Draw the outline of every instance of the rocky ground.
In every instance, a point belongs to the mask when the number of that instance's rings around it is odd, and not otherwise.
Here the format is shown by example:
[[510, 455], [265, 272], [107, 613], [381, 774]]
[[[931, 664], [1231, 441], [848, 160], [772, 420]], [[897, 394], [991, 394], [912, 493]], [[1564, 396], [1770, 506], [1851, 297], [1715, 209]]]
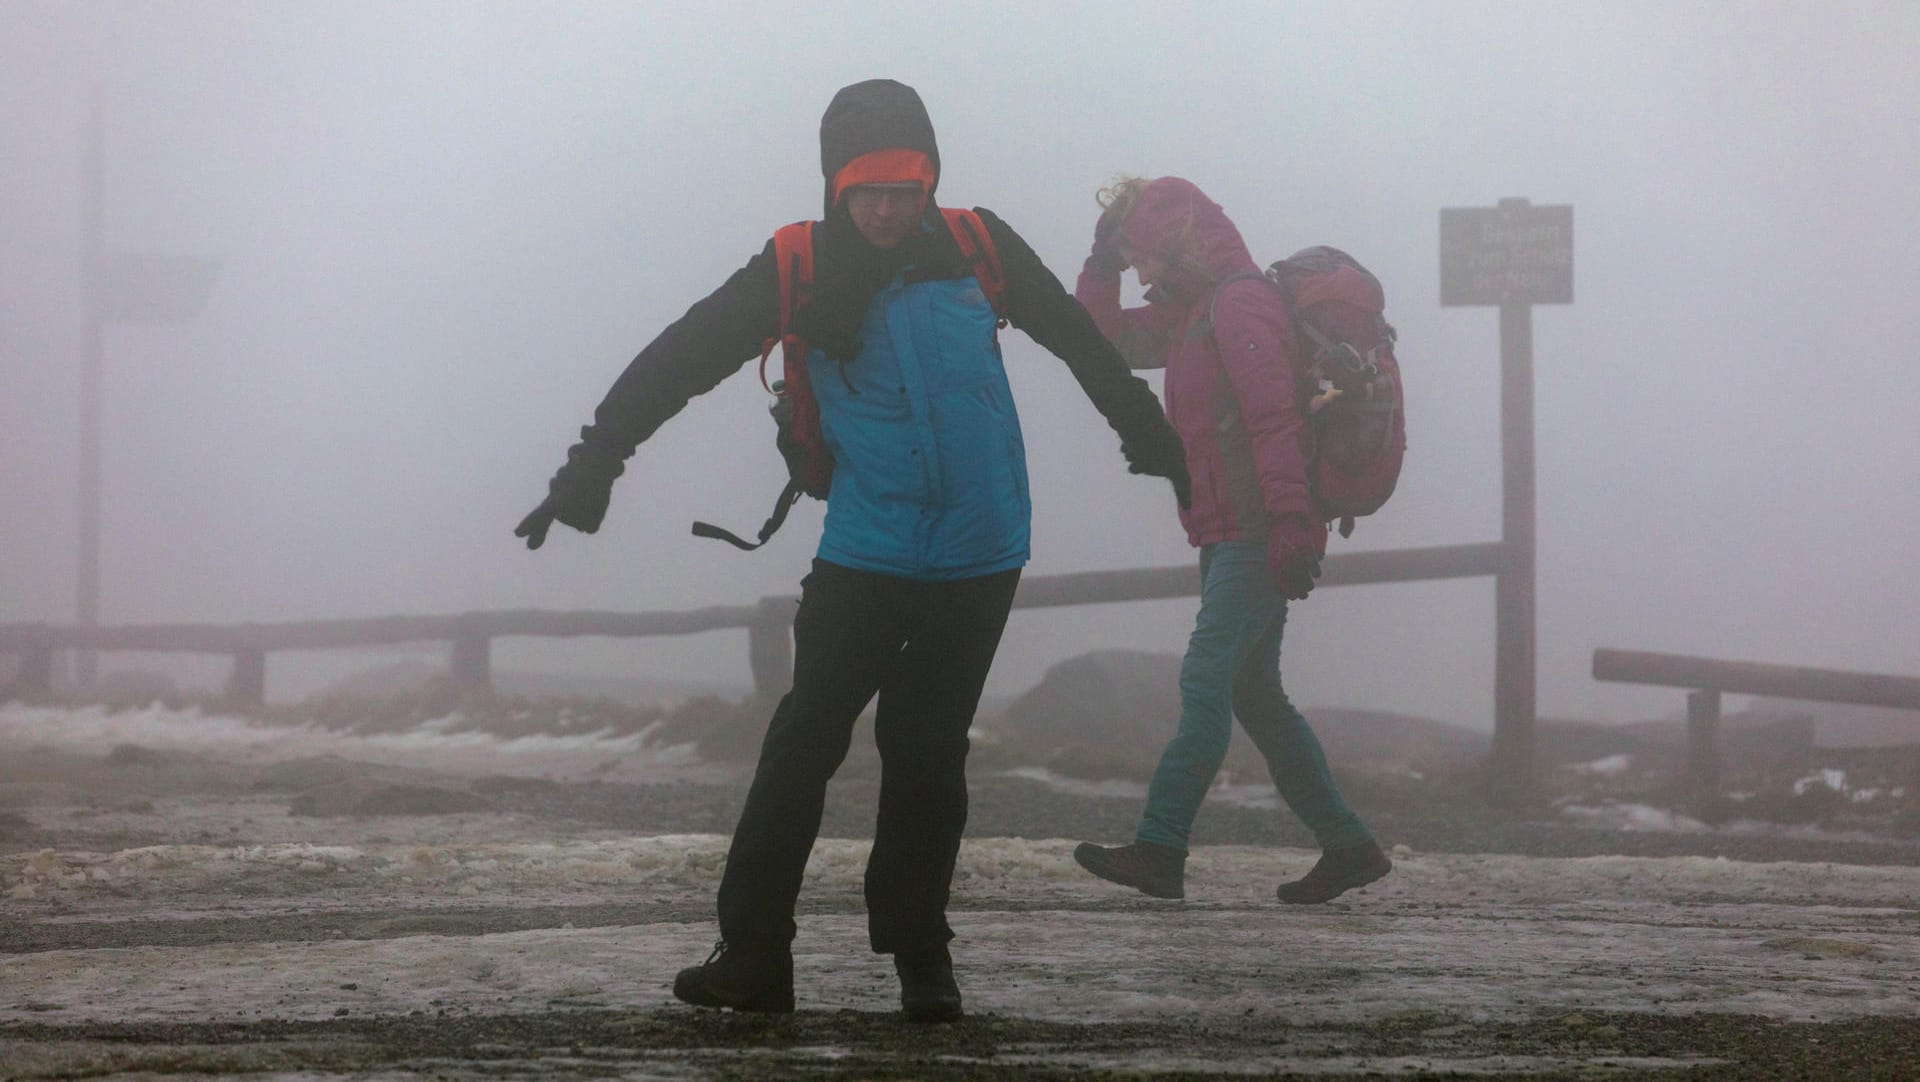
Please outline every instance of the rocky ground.
[[1162, 903], [1088, 879], [1068, 858], [1075, 839], [1124, 840], [1139, 809], [1138, 780], [1097, 777], [1096, 754], [1057, 747], [1042, 766], [1019, 742], [983, 733], [953, 909], [969, 1018], [931, 1031], [900, 1021], [886, 964], [866, 951], [859, 876], [876, 793], [876, 763], [857, 753], [836, 780], [801, 908], [800, 1012], [774, 1019], [683, 1008], [666, 992], [674, 968], [703, 958], [712, 938], [712, 894], [747, 778], [742, 765], [708, 761], [643, 740], [656, 715], [596, 729], [592, 718], [522, 717], [507, 735], [464, 721], [259, 722], [155, 710], [137, 716], [0, 710], [0, 1078], [599, 1078], [1039, 1079], [1389, 1076], [1404, 1077], [1911, 1078], [1920, 1040], [1920, 848], [1882, 797], [1907, 767], [1897, 749], [1824, 794], [1792, 781], [1838, 767], [1775, 764], [1792, 821], [1697, 822], [1658, 802], [1671, 787], [1656, 771], [1554, 769], [1532, 800], [1489, 804], [1469, 772], [1428, 773], [1397, 760], [1343, 766], [1347, 791], [1395, 854], [1396, 873], [1372, 888], [1306, 911], [1275, 904], [1271, 886], [1312, 863], [1307, 838], [1239, 763], [1201, 813], [1187, 901]]

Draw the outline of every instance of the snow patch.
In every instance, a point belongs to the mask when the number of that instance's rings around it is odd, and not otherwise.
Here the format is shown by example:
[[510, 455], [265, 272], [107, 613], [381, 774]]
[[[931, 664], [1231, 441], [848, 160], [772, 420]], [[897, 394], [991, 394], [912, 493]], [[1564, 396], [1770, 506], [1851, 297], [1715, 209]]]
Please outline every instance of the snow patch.
[[1595, 806], [1572, 804], [1561, 807], [1559, 811], [1562, 816], [1586, 826], [1627, 831], [1663, 831], [1700, 832], [1712, 829], [1706, 823], [1677, 812], [1636, 803]]
[[1005, 776], [1018, 777], [1036, 782], [1055, 791], [1078, 796], [1115, 797], [1144, 800], [1147, 786], [1142, 782], [1119, 779], [1106, 779], [1092, 781], [1064, 776], [1044, 767], [1017, 767], [1004, 772]]
[[1631, 768], [1634, 757], [1628, 753], [1619, 753], [1598, 759], [1572, 765], [1570, 769], [1576, 773], [1608, 777], [1620, 775]]
[[316, 726], [270, 726], [248, 717], [155, 705], [133, 709], [42, 707], [0, 704], [0, 744], [98, 755], [119, 744], [133, 744], [157, 750], [207, 754], [241, 762], [269, 762], [309, 756], [329, 756], [466, 773], [481, 772], [520, 774], [587, 771], [614, 759], [641, 766], [673, 767], [696, 763], [691, 745], [651, 746], [646, 743], [650, 729], [617, 737], [604, 732], [565, 735], [533, 734], [507, 738], [476, 730], [457, 731], [468, 722], [458, 711], [398, 732], [366, 734], [345, 733]]
[[1793, 791], [1796, 796], [1802, 795], [1815, 786], [1822, 786], [1836, 793], [1845, 793], [1847, 789], [1846, 771], [1836, 768], [1825, 768], [1793, 782]]

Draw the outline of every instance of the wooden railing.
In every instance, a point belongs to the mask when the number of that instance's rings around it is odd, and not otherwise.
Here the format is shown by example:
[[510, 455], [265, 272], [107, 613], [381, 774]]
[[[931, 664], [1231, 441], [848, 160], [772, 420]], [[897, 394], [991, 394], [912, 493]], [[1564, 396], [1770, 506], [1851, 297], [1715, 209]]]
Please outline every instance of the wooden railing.
[[1805, 667], [1720, 660], [1671, 654], [1598, 648], [1593, 655], [1592, 672], [1596, 680], [1689, 689], [1687, 696], [1688, 759], [1686, 785], [1693, 801], [1711, 805], [1719, 796], [1721, 696], [1726, 693], [1763, 695], [1800, 700], [1889, 707], [1920, 711], [1920, 678]]
[[[492, 639], [511, 636], [570, 637], [580, 636], [645, 637], [741, 628], [748, 631], [748, 659], [757, 695], [778, 696], [791, 682], [791, 626], [797, 596], [776, 594], [749, 605], [641, 613], [527, 610], [470, 612], [462, 614], [236, 624], [167, 624], [84, 627], [44, 624], [0, 625], [0, 652], [13, 652], [22, 659], [13, 690], [30, 695], [51, 690], [55, 654], [62, 650], [177, 652], [232, 655], [234, 667], [225, 693], [235, 705], [257, 705], [265, 699], [267, 656], [273, 652], [441, 641], [450, 643], [449, 677], [458, 687], [490, 687]], [[1195, 566], [1179, 566], [1032, 576], [1023, 579], [1014, 603], [1016, 610], [1197, 596], [1199, 583]], [[1337, 586], [1497, 574], [1502, 550], [1496, 543], [1342, 554], [1326, 560], [1320, 586]]]

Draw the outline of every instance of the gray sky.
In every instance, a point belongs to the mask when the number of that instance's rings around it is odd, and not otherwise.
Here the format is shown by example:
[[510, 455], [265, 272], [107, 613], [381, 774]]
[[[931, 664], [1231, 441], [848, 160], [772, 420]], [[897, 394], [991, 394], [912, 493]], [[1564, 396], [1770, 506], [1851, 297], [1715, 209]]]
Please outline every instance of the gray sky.
[[[1092, 231], [1094, 190], [1118, 173], [1187, 175], [1222, 203], [1262, 259], [1323, 242], [1353, 251], [1385, 280], [1408, 383], [1411, 452], [1398, 495], [1336, 551], [1496, 540], [1500, 521], [1496, 312], [1438, 306], [1438, 210], [1518, 196], [1575, 207], [1575, 304], [1535, 309], [1541, 713], [1626, 718], [1672, 712], [1679, 693], [1595, 684], [1587, 668], [1596, 645], [1914, 674], [1920, 646], [1920, 420], [1920, 199], [1920, 7], [1910, 3], [809, 4], [719, 5], [0, 2], [0, 622], [71, 618], [75, 586], [81, 137], [91, 85], [106, 102], [106, 248], [217, 255], [224, 269], [203, 314], [178, 326], [114, 325], [107, 334], [103, 621], [271, 620], [521, 607], [664, 610], [793, 591], [816, 541], [820, 505], [805, 506], [770, 548], [751, 556], [687, 535], [693, 518], [755, 528], [784, 477], [750, 369], [692, 405], [640, 450], [597, 537], [563, 531], [532, 555], [510, 535], [611, 380], [642, 344], [761, 247], [774, 226], [818, 213], [817, 117], [839, 85], [885, 75], [918, 87], [939, 131], [943, 202], [996, 209], [1070, 282]], [[1491, 716], [1491, 580], [1323, 590], [1295, 611], [1284, 672], [1300, 702], [1399, 709], [1485, 727]], [[1031, 574], [1189, 562], [1163, 483], [1127, 476], [1113, 438], [1059, 363], [1015, 333], [1006, 350], [1027, 435], [1037, 516]], [[1016, 614], [991, 690], [1017, 693], [1055, 661], [1098, 645], [1179, 651], [1192, 601]], [[497, 664], [745, 679], [744, 636], [716, 633], [668, 643], [501, 642]]]

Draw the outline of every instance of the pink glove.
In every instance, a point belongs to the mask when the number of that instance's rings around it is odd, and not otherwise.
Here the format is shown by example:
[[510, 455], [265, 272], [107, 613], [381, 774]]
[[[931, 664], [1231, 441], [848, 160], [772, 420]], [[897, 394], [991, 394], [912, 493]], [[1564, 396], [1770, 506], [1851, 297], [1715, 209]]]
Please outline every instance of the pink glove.
[[1268, 537], [1268, 567], [1278, 592], [1290, 601], [1307, 598], [1320, 574], [1320, 564], [1325, 552], [1328, 534], [1327, 525], [1310, 515], [1296, 513], [1270, 523]]

